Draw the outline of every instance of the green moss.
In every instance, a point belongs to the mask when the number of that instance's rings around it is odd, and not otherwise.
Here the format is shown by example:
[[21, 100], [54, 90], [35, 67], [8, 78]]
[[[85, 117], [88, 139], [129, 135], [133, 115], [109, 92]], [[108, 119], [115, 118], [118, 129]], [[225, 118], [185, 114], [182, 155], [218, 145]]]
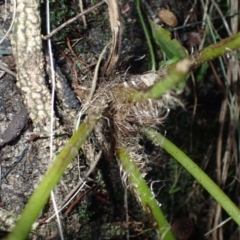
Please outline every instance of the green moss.
[[[76, 14], [69, 6], [67, 2], [67, 1], [62, 0], [58, 1], [52, 0], [50, 3], [50, 26], [51, 30], [53, 30], [66, 21], [76, 15]], [[68, 27], [67, 27], [63, 29], [54, 37], [55, 40], [60, 41], [65, 40], [66, 36], [70, 33], [71, 29]]]

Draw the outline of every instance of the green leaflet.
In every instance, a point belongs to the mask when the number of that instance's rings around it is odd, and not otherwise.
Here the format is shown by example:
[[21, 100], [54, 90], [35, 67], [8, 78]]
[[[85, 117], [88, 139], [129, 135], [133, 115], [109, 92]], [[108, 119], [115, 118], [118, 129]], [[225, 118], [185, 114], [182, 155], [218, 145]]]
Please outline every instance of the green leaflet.
[[151, 20], [148, 21], [150, 21], [150, 25], [152, 30], [152, 34], [154, 38], [156, 43], [160, 46], [162, 51], [165, 53], [168, 60], [171, 60], [171, 63], [175, 62], [186, 57], [187, 57], [187, 52], [185, 48], [175, 39], [172, 39], [171, 37], [171, 33], [159, 25], [158, 25]]

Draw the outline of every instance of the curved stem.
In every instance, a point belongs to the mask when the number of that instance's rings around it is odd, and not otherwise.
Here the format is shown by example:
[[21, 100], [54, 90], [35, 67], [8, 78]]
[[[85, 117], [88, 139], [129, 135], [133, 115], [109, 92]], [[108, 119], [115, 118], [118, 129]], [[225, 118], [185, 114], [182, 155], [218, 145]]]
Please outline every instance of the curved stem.
[[139, 16], [140, 22], [142, 26], [147, 42], [147, 43], [149, 50], [151, 59], [151, 63], [152, 71], [155, 71], [156, 69], [156, 65], [155, 56], [153, 48], [151, 41], [150, 36], [149, 34], [145, 23], [141, 12], [140, 1], [141, 0], [136, 0], [136, 4], [137, 10]]
[[171, 142], [164, 136], [156, 131], [152, 129], [144, 129], [143, 131], [146, 136], [156, 144], [160, 146], [173, 157], [192, 175], [210, 194], [232, 218], [240, 227], [240, 210], [230, 199], [213, 181], [208, 175], [183, 152], [175, 145]]
[[55, 161], [52, 166], [48, 171], [43, 179], [29, 200], [18, 221], [15, 227], [11, 233], [7, 236], [6, 240], [21, 240], [25, 239], [28, 235], [35, 220], [36, 220], [47, 201], [50, 195], [51, 191], [60, 179], [63, 173], [80, 148], [94, 128], [98, 121], [101, 111], [93, 116], [88, 116], [86, 120], [82, 123], [78, 129], [58, 155]]
[[175, 238], [168, 223], [161, 210], [161, 209], [154, 196], [147, 185], [146, 181], [142, 178], [141, 173], [136, 165], [129, 155], [127, 151], [124, 147], [120, 147], [118, 151], [119, 155], [119, 160], [124, 170], [127, 174], [128, 178], [128, 180], [135, 193], [135, 194], [146, 212], [152, 219], [160, 237], [160, 239], [165, 240], [175, 240]]

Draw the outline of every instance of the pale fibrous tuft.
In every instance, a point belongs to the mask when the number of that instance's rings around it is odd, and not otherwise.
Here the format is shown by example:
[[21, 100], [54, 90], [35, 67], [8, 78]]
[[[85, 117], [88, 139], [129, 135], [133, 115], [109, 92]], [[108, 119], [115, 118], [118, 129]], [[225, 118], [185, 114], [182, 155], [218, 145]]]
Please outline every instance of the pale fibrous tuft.
[[[143, 146], [139, 144], [141, 128], [146, 127], [156, 128], [164, 123], [167, 117], [168, 117], [169, 109], [181, 105], [181, 101], [171, 92], [168, 92], [159, 99], [147, 99], [146, 101], [136, 102], [131, 102], [127, 97], [134, 91], [138, 92], [141, 91], [147, 91], [155, 82], [160, 81], [159, 72], [158, 74], [149, 72], [144, 75], [139, 75], [129, 79], [127, 77], [122, 81], [118, 79], [118, 80], [112, 83], [106, 83], [102, 86], [100, 85], [91, 104], [91, 111], [95, 111], [102, 106], [107, 106], [102, 118], [97, 127], [97, 134], [95, 130], [95, 135], [100, 139], [99, 142], [109, 142], [109, 134], [115, 139], [110, 142], [113, 145], [106, 148], [110, 149], [116, 149], [114, 145], [119, 145], [123, 146], [127, 149], [130, 156], [138, 166], [142, 173], [146, 172], [147, 164], [149, 162], [147, 153], [146, 154]], [[127, 185], [126, 180], [128, 176], [122, 170], [122, 180], [125, 186]]]

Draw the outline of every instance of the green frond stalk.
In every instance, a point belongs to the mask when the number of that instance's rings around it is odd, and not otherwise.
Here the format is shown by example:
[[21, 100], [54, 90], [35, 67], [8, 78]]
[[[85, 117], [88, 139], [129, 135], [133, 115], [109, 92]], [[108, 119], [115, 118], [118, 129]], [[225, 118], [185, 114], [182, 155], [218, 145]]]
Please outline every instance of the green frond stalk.
[[85, 141], [96, 125], [101, 114], [101, 113], [88, 116], [86, 120], [80, 125], [78, 129], [58, 155], [55, 161], [51, 167], [47, 172], [45, 176], [29, 200], [18, 221], [15, 227], [12, 232], [8, 235], [7, 240], [21, 240], [26, 239], [29, 233], [34, 222], [35, 222], [48, 199], [52, 190], [58, 182], [68, 165], [71, 161], [77, 154], [79, 150]]
[[171, 142], [164, 136], [156, 131], [152, 129], [144, 129], [143, 131], [145, 135], [157, 145], [160, 146], [174, 158], [201, 184], [210, 194], [218, 203], [232, 218], [240, 227], [240, 210], [229, 198], [213, 181], [208, 175], [183, 152], [175, 145]]
[[145, 101], [149, 99], [158, 99], [164, 94], [168, 91], [172, 89], [178, 84], [186, 79], [191, 69], [191, 65], [192, 65], [191, 61], [186, 59], [178, 62], [175, 66], [169, 73], [166, 77], [160, 80], [153, 85], [148, 91], [142, 92], [133, 92], [131, 95], [130, 100], [133, 101]]
[[[187, 57], [187, 59], [191, 60], [193, 62], [193, 66], [194, 68], [199, 66], [208, 61], [210, 61], [214, 59], [215, 58], [228, 54], [232, 54], [236, 50], [240, 48], [240, 32], [236, 34], [222, 40], [216, 43], [204, 48], [202, 51], [194, 53], [194, 54]], [[169, 66], [169, 70], [170, 70], [175, 67], [175, 64], [173, 64]]]
[[145, 211], [151, 218], [154, 226], [157, 230], [161, 240], [176, 240], [172, 232], [169, 224], [163, 214], [159, 205], [154, 197], [153, 193], [150, 190], [146, 182], [141, 175], [141, 173], [136, 165], [129, 155], [127, 151], [124, 147], [120, 147], [118, 151], [119, 155], [119, 160], [124, 170], [127, 174], [129, 183], [142, 206]]
[[136, 2], [136, 6], [140, 21], [144, 34], [146, 38], [147, 44], [149, 49], [151, 61], [151, 65], [152, 69], [150, 70], [155, 71], [156, 69], [156, 65], [155, 56], [152, 43], [150, 37], [150, 36], [145, 23], [142, 15], [140, 3], [140, 0], [137, 0]]

